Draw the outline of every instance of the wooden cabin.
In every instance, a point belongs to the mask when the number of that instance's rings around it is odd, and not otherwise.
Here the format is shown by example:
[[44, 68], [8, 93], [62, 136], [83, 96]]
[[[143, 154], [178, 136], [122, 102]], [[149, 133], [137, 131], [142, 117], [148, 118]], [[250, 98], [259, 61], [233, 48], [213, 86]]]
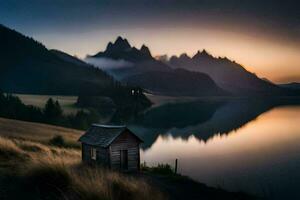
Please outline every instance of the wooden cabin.
[[140, 168], [140, 150], [139, 152], [140, 145], [143, 141], [125, 126], [117, 126], [105, 125], [93, 124], [87, 131], [86, 133], [79, 138], [79, 140], [82, 144], [82, 161], [86, 163], [90, 163], [99, 164], [110, 168], [115, 170], [126, 171], [138, 171]]

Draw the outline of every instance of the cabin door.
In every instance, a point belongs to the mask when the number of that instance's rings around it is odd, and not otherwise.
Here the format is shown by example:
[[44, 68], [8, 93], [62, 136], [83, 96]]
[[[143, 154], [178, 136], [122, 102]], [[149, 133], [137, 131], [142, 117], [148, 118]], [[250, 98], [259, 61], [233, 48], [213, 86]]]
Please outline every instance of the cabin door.
[[128, 150], [121, 150], [120, 153], [120, 160], [121, 158], [120, 162], [121, 166], [120, 165], [122, 171], [123, 170], [128, 170]]

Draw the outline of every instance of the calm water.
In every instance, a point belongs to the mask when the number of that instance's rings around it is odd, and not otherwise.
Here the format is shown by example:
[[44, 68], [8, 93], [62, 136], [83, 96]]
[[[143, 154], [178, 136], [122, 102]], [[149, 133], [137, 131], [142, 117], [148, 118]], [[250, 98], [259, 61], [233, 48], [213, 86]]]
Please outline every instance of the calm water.
[[138, 133], [146, 141], [141, 151], [142, 161], [146, 161], [149, 165], [160, 163], [169, 163], [173, 166], [176, 157], [179, 161], [179, 172], [194, 179], [212, 186], [219, 186], [233, 191], [242, 190], [261, 195], [273, 199], [300, 199], [300, 107], [294, 102], [292, 106], [286, 103], [258, 101], [236, 101], [232, 102], [205, 103], [201, 102], [181, 104], [168, 104], [149, 110], [132, 122], [131, 128]]

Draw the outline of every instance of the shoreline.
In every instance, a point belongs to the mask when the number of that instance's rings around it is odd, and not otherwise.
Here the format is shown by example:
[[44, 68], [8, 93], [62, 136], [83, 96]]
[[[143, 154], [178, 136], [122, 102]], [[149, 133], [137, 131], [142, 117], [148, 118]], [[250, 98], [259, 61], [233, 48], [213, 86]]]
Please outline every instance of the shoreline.
[[151, 184], [155, 186], [169, 197], [170, 200], [185, 200], [190, 199], [213, 200], [217, 199], [228, 200], [251, 200], [262, 199], [262, 198], [252, 195], [242, 191], [234, 192], [230, 191], [217, 187], [212, 187], [200, 182], [194, 180], [186, 176], [183, 176], [179, 174], [168, 175], [164, 175], [147, 172], [141, 172], [141, 176], [145, 179]]
[[256, 100], [260, 99], [265, 100], [300, 100], [300, 96], [206, 96], [200, 97], [180, 96], [173, 96], [157, 95], [148, 93], [144, 93], [145, 95], [153, 104], [151, 107], [154, 107], [162, 105], [168, 103], [181, 103], [197, 101], [213, 101], [218, 102], [216, 101], [243, 100]]

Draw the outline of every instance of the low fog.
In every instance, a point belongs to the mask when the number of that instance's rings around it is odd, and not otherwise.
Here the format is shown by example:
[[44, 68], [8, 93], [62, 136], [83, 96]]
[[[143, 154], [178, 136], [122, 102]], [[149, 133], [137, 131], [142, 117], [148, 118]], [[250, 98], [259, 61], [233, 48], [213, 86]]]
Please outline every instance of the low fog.
[[93, 65], [99, 68], [104, 70], [108, 70], [117, 69], [125, 67], [130, 67], [134, 65], [130, 62], [123, 60], [115, 60], [107, 58], [99, 58], [87, 57], [83, 60], [88, 63]]

